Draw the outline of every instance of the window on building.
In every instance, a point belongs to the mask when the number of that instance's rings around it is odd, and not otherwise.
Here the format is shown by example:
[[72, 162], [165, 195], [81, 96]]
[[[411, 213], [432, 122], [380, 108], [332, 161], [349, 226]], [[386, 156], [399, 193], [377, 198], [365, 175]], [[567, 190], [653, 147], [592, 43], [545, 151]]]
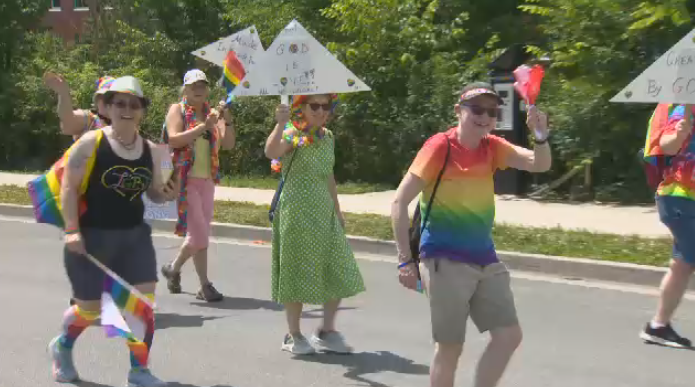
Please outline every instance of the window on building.
[[88, 9], [88, 6], [86, 0], [74, 0], [74, 9]]
[[61, 7], [61, 0], [51, 0], [51, 8], [54, 9], [60, 9]]

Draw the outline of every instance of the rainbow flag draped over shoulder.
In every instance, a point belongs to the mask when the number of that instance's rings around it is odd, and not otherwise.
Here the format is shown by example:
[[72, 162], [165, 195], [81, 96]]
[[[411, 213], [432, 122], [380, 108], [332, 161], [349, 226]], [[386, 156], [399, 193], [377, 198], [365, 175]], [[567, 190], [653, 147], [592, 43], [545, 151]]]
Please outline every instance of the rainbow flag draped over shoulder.
[[246, 74], [243, 65], [233, 50], [230, 50], [225, 58], [223, 70], [224, 72], [223, 83], [226, 88], [228, 95], [226, 102], [228, 105], [234, 100], [232, 92], [236, 86], [237, 87]]
[[[106, 272], [102, 298], [101, 324], [109, 338], [118, 337], [125, 338], [133, 356], [139, 365], [144, 367], [148, 364], [149, 350], [146, 342], [150, 342], [154, 332], [149, 332], [142, 321], [148, 316], [153, 314], [153, 307], [137, 296]], [[129, 315], [133, 317], [129, 326], [123, 315]]]
[[[32, 203], [35, 218], [38, 223], [45, 223], [54, 225], [60, 228], [64, 228], [64, 222], [62, 213], [61, 192], [62, 181], [69, 156], [76, 143], [73, 143], [58, 161], [55, 162], [48, 172], [27, 183], [27, 187], [29, 192]], [[96, 144], [92, 153], [87, 161], [86, 170], [80, 188], [80, 195], [84, 195], [86, 191], [89, 178], [93, 169], [96, 155], [96, 151], [103, 136], [103, 130], [96, 130], [97, 134]], [[86, 203], [81, 199], [79, 211], [82, 215], [86, 210]]]

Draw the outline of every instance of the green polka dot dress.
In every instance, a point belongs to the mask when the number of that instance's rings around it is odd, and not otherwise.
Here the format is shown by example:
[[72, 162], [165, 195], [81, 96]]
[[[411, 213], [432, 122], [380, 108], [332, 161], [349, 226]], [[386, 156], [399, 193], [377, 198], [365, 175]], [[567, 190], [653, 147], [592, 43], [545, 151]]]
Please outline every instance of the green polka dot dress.
[[283, 167], [282, 172], [285, 177], [290, 160], [294, 156], [289, 176], [286, 178], [283, 190], [278, 202], [273, 223], [272, 256], [272, 300], [279, 303], [298, 302], [308, 304], [323, 304], [331, 300], [347, 298], [355, 295], [365, 290], [364, 282], [335, 210], [334, 201], [329, 189], [328, 180], [333, 171], [335, 161], [334, 152], [334, 138], [332, 132], [326, 130], [324, 137], [313, 144], [295, 149], [282, 157]]

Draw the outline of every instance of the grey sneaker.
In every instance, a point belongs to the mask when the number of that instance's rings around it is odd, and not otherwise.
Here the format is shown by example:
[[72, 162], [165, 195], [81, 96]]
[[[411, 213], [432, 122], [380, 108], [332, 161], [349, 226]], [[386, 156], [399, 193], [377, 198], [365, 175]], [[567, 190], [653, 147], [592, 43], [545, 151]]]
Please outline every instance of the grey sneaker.
[[207, 284], [202, 286], [196, 295], [196, 299], [203, 300], [209, 302], [218, 302], [224, 299], [222, 294], [215, 289], [211, 282]]
[[178, 294], [182, 292], [181, 283], [181, 276], [180, 272], [174, 272], [171, 264], [166, 264], [162, 266], [161, 271], [162, 275], [167, 279], [167, 286], [171, 294]]
[[61, 346], [59, 342], [60, 335], [49, 342], [48, 350], [52, 359], [52, 372], [55, 381], [61, 383], [71, 383], [79, 380], [79, 377], [74, 365], [73, 360], [72, 350]]
[[141, 368], [134, 368], [129, 371], [127, 382], [127, 387], [160, 387], [167, 386], [167, 383], [154, 376], [149, 369]]
[[307, 339], [302, 335], [292, 336], [294, 335], [287, 334], [283, 340], [282, 349], [284, 351], [286, 351], [296, 355], [310, 355], [315, 353], [316, 351], [311, 345]]
[[338, 332], [332, 331], [334, 332], [317, 332], [311, 337], [311, 342], [317, 350], [325, 352], [330, 352], [342, 354], [349, 354], [353, 352], [353, 348], [346, 343], [344, 337]]

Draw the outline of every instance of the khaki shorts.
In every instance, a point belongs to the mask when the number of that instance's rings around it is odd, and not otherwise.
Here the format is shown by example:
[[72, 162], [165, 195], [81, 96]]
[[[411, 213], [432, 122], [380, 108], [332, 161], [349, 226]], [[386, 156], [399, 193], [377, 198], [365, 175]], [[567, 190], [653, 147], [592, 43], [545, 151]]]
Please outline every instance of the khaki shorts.
[[469, 315], [481, 333], [498, 328], [511, 327], [519, 324], [514, 299], [510, 285], [510, 275], [504, 263], [495, 263], [485, 267], [452, 261], [448, 259], [424, 259], [421, 263], [420, 268], [423, 284], [429, 297], [433, 340], [438, 343], [461, 343], [465, 341], [466, 326]]

